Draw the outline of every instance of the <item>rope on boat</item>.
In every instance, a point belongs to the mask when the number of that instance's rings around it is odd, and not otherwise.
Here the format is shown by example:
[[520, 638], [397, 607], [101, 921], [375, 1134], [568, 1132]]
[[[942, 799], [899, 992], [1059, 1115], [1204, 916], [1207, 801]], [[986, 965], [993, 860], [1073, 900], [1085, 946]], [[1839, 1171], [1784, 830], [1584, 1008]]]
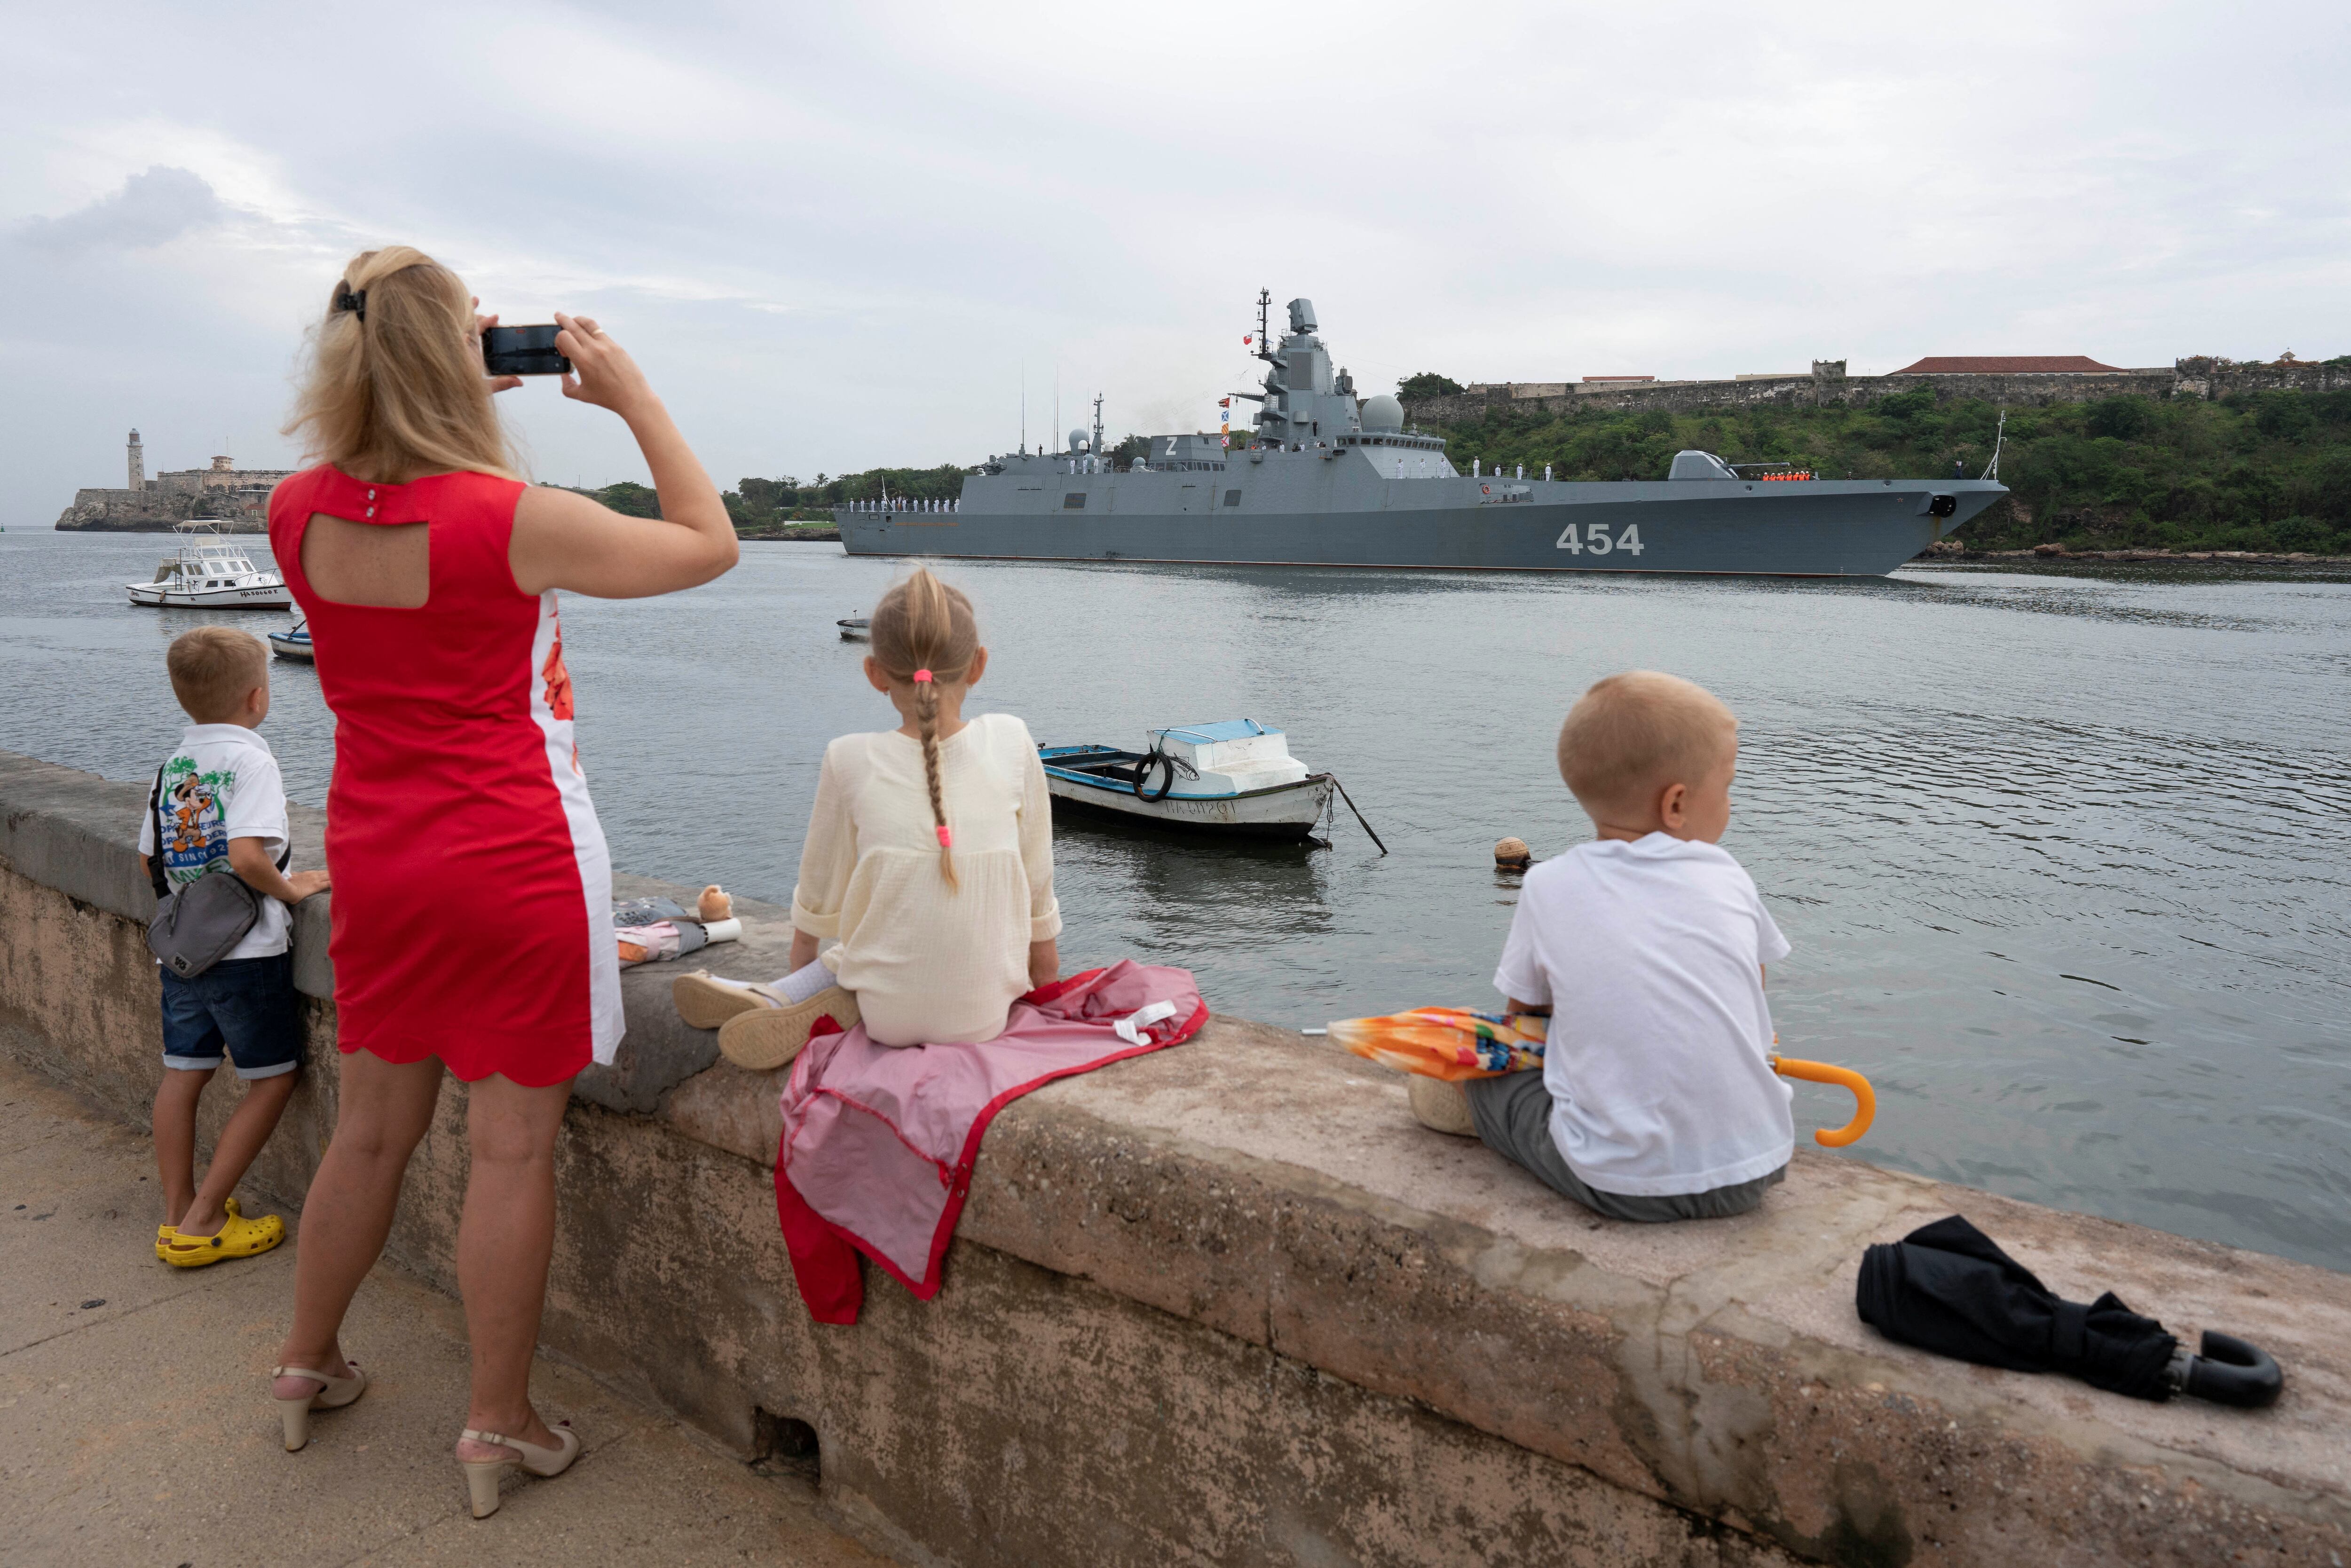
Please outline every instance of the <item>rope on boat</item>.
[[1334, 774], [1326, 772], [1321, 776], [1332, 783], [1337, 791], [1384, 856], [1389, 852], [1374, 830], [1373, 830]]

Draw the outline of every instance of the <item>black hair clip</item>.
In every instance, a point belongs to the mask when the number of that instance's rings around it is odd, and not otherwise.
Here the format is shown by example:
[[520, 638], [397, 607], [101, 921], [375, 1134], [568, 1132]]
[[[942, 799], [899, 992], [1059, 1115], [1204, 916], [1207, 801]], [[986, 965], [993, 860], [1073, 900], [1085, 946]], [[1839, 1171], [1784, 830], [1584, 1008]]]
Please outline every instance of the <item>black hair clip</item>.
[[347, 284], [339, 283], [338, 288], [330, 306], [334, 311], [349, 311], [357, 314], [361, 322], [365, 320], [366, 290], [351, 290]]

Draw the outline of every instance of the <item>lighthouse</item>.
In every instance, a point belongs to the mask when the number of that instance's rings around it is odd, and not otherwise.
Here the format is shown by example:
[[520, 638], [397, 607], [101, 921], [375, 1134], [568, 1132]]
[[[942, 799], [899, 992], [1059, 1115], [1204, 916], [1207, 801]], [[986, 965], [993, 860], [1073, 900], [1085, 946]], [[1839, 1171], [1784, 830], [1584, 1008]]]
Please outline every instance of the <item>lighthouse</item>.
[[127, 446], [128, 486], [133, 492], [142, 491], [144, 486], [143, 453], [140, 433], [134, 428], [130, 431]]

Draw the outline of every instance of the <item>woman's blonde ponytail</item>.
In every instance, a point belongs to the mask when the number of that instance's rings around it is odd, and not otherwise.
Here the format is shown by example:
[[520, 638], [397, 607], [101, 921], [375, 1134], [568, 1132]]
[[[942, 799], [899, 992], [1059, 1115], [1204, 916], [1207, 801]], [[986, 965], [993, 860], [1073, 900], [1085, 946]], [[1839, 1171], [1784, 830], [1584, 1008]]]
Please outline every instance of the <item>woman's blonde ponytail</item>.
[[927, 789], [938, 838], [941, 873], [951, 888], [959, 888], [952, 860], [952, 830], [946, 815], [937, 732], [937, 683], [959, 683], [967, 674], [979, 643], [971, 603], [961, 591], [943, 583], [925, 569], [918, 568], [907, 580], [889, 589], [872, 612], [870, 634], [874, 661], [894, 680], [913, 682], [915, 716], [924, 758]]
[[343, 269], [311, 340], [311, 358], [285, 434], [301, 438], [305, 453], [365, 482], [404, 483], [430, 473], [471, 470], [515, 477], [519, 470], [487, 389], [469, 293], [456, 275], [419, 250], [397, 246], [360, 254]]

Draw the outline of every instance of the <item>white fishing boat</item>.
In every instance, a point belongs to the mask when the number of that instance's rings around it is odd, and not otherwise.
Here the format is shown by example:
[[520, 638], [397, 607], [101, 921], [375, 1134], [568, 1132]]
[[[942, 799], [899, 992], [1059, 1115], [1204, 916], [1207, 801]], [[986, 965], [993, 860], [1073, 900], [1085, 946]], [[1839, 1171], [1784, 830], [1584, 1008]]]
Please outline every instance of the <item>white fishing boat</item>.
[[230, 540], [208, 526], [182, 526], [176, 529], [186, 540], [173, 554], [164, 557], [152, 580], [125, 584], [132, 605], [204, 609], [290, 609], [293, 599], [279, 572], [256, 569], [246, 546]]
[[836, 622], [841, 641], [871, 641], [871, 624], [869, 617], [842, 618]]
[[1080, 814], [1221, 834], [1290, 840], [1308, 838], [1328, 807], [1337, 781], [1329, 773], [1314, 773], [1289, 753], [1284, 734], [1249, 718], [1148, 731], [1149, 749], [1138, 752], [1100, 744], [1039, 747], [1057, 813], [1065, 807]]
[[268, 632], [266, 640], [277, 656], [300, 662], [316, 663], [311, 637], [307, 629], [307, 620], [298, 620], [290, 629]]

